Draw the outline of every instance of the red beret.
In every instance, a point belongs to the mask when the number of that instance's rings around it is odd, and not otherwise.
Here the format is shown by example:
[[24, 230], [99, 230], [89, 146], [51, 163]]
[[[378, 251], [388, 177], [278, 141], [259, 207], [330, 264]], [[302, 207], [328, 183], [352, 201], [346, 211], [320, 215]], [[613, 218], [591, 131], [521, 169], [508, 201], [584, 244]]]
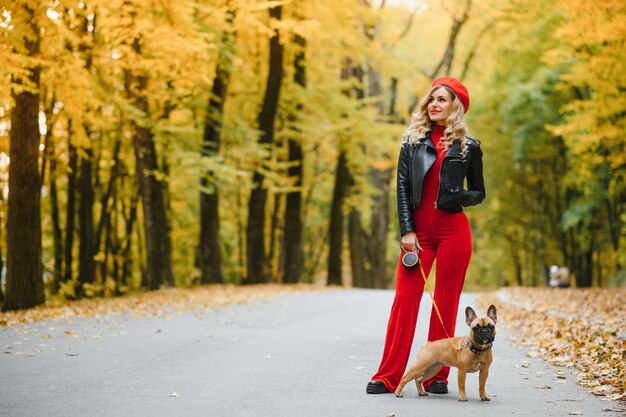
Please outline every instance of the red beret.
[[457, 97], [464, 106], [466, 112], [468, 111], [470, 104], [470, 100], [469, 93], [467, 89], [461, 82], [454, 78], [445, 76], [447, 77], [441, 77], [436, 79], [432, 84], [433, 87], [437, 85], [443, 85], [448, 87], [453, 90]]

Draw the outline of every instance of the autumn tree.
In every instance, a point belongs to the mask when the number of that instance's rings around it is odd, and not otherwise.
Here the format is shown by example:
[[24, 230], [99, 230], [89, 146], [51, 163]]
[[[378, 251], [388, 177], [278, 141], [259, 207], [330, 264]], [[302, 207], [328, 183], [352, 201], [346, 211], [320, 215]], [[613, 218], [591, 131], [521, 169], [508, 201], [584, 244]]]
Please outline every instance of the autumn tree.
[[[262, 165], [263, 159], [262, 157], [254, 171], [253, 179], [254, 187], [251, 193], [249, 203], [247, 230], [247, 283], [253, 284], [270, 281], [266, 255], [265, 240], [265, 226], [267, 191], [263, 182], [265, 178]], [[283, 55], [284, 47], [281, 43], [278, 29], [274, 29], [269, 41], [269, 59], [267, 81], [261, 111], [258, 116], [258, 124], [261, 135], [258, 142], [263, 152], [268, 152], [274, 142], [275, 127], [274, 125], [279, 102], [281, 85], [283, 77]], [[277, 5], [269, 8], [269, 18], [272, 23], [281, 20], [282, 12], [282, 5]]]
[[[138, 112], [131, 122], [133, 129], [133, 138], [136, 166], [135, 170], [139, 187], [143, 212], [143, 221], [146, 251], [146, 265], [145, 286], [150, 289], [156, 289], [165, 284], [174, 285], [172, 263], [171, 242], [169, 234], [169, 220], [166, 209], [165, 195], [167, 184], [161, 173], [155, 140], [154, 132], [151, 128], [151, 110], [148, 98], [148, 87], [149, 79], [145, 68], [139, 68], [127, 70], [127, 92], [129, 100]], [[142, 54], [142, 35], [137, 24], [137, 5], [126, 1], [123, 8], [128, 14], [131, 35], [127, 51], [130, 57], [141, 60]]]
[[[203, 139], [201, 150], [201, 154], [207, 164], [211, 165], [217, 163], [222, 140], [223, 113], [228, 90], [228, 85], [231, 71], [234, 42], [235, 36], [233, 22], [236, 16], [236, 10], [229, 8], [226, 14], [226, 20], [224, 25], [214, 78], [205, 116]], [[221, 251], [219, 205], [219, 191], [214, 170], [208, 169], [202, 174], [200, 196], [200, 235], [198, 253], [202, 283], [217, 283], [225, 281]]]
[[[285, 220], [285, 227], [283, 247], [284, 253], [284, 270], [283, 283], [296, 283], [300, 281], [302, 276], [304, 255], [303, 250], [302, 188], [303, 184], [303, 165], [304, 161], [301, 137], [289, 137], [288, 142], [288, 160], [289, 164], [288, 173], [289, 178], [293, 179], [293, 185], [295, 189], [287, 193], [286, 197]], [[293, 80], [297, 88], [306, 89], [306, 40], [301, 34], [295, 33], [293, 43], [296, 50], [294, 61], [294, 73]], [[295, 105], [294, 113], [289, 119], [295, 123], [303, 109], [302, 103], [298, 101]], [[301, 129], [294, 128], [294, 134], [301, 134]], [[297, 7], [304, 7], [301, 2]]]
[[17, 4], [11, 11], [12, 19], [17, 28], [11, 35], [13, 51], [24, 65], [24, 70], [12, 76], [12, 93], [14, 104], [11, 113], [9, 187], [7, 230], [7, 271], [6, 294], [2, 310], [26, 309], [41, 304], [45, 301], [42, 273], [41, 223], [40, 202], [40, 179], [38, 165], [40, 137], [38, 121], [39, 107], [39, 93], [41, 68], [37, 62], [40, 51], [40, 26], [39, 21], [44, 12], [43, 7], [36, 2]]

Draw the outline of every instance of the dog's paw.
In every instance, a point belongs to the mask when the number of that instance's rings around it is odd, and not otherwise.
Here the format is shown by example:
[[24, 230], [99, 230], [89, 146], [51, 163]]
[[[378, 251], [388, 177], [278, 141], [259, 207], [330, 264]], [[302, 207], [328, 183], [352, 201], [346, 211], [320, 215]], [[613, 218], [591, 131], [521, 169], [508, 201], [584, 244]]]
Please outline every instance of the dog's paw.
[[396, 391], [395, 394], [397, 398], [401, 398], [403, 397], [403, 393], [401, 392]]
[[459, 397], [458, 400], [460, 402], [467, 402], [467, 401], [466, 397]]
[[423, 392], [419, 392], [419, 396], [427, 396], [429, 395], [427, 391], [426, 393], [425, 391]]
[[481, 401], [491, 401], [490, 397], [486, 396], [482, 397], [481, 396]]

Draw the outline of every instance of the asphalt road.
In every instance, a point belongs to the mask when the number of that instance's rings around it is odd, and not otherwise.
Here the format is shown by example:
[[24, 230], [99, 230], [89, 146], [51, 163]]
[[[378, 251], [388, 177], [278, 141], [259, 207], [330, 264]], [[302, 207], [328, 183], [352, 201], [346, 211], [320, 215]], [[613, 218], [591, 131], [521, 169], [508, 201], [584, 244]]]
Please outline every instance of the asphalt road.
[[[347, 290], [281, 296], [255, 305], [240, 305], [202, 313], [139, 319], [128, 316], [107, 316], [96, 319], [79, 319], [51, 321], [0, 329], [0, 416], [20, 417], [59, 416], [241, 417], [288, 416], [301, 417], [340, 416], [344, 417], [457, 416], [619, 416], [616, 405], [596, 398], [577, 385], [572, 371], [564, 368], [566, 379], [559, 379], [553, 374], [558, 369], [537, 359], [527, 358], [524, 350], [513, 347], [504, 328], [499, 326], [494, 349], [494, 360], [486, 388], [492, 402], [480, 402], [477, 374], [468, 375], [467, 385], [468, 403], [457, 402], [456, 371], [451, 372], [450, 394], [418, 397], [414, 384], [406, 386], [404, 398], [396, 398], [393, 394], [367, 395], [364, 388], [379, 364], [393, 292], [380, 290]], [[431, 306], [427, 294], [422, 303], [412, 358], [426, 339], [427, 323]], [[464, 294], [460, 306], [474, 305], [474, 294]], [[467, 333], [467, 325], [460, 316], [456, 335]]]

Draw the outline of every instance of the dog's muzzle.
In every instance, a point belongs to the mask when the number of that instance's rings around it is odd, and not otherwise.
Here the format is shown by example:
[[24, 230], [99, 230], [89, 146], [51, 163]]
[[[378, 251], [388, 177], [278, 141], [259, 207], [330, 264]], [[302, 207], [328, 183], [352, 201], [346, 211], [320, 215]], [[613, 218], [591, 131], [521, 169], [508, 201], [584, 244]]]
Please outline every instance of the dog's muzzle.
[[495, 336], [493, 330], [487, 327], [477, 327], [473, 329], [474, 336], [476, 341], [481, 343], [482, 344], [486, 344], [491, 343], [495, 340]]

